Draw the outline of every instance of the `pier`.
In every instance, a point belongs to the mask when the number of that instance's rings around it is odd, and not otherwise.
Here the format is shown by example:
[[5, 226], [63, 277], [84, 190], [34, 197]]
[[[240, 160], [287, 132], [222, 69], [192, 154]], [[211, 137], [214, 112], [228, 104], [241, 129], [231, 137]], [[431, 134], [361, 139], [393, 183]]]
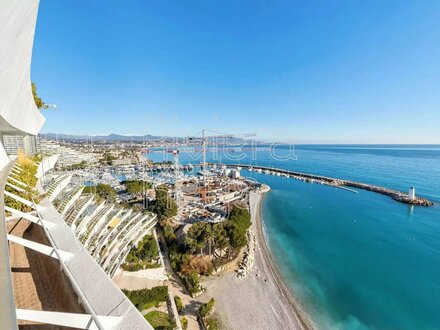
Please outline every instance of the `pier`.
[[298, 172], [284, 169], [261, 166], [238, 164], [215, 164], [217, 165], [236, 168], [238, 167], [259, 173], [270, 174], [287, 177], [306, 182], [321, 184], [342, 188], [354, 192], [353, 188], [361, 189], [378, 193], [389, 196], [395, 200], [403, 203], [420, 206], [432, 206], [435, 204], [426, 198], [409, 196], [409, 194], [401, 191], [373, 185], [347, 180]]

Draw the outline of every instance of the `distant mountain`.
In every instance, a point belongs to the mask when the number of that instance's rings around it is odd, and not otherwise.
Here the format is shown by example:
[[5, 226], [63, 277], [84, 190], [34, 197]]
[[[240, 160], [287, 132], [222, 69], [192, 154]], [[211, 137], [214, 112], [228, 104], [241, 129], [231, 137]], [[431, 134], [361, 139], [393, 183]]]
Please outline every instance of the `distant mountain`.
[[[175, 142], [183, 142], [189, 139], [186, 137], [178, 137], [162, 136], [146, 135], [142, 136], [138, 135], [122, 135], [118, 134], [100, 135], [76, 135], [66, 134], [47, 133], [38, 135], [42, 138], [61, 141], [63, 140], [75, 142], [76, 141], [87, 141], [116, 142], [132, 142], [141, 143], [144, 141], [152, 141]], [[227, 141], [229, 143], [238, 143], [242, 142], [242, 138], [228, 138]], [[218, 139], [218, 142], [222, 142], [222, 139]], [[210, 143], [214, 139], [209, 139]]]
[[107, 135], [78, 135], [66, 134], [47, 133], [38, 135], [41, 137], [52, 140], [83, 140], [104, 141], [102, 142], [108, 141], [131, 142], [156, 141], [162, 140], [167, 141], [176, 141], [176, 139], [182, 140], [182, 138], [174, 137], [161, 136], [145, 135], [146, 136], [130, 135], [111, 134]]

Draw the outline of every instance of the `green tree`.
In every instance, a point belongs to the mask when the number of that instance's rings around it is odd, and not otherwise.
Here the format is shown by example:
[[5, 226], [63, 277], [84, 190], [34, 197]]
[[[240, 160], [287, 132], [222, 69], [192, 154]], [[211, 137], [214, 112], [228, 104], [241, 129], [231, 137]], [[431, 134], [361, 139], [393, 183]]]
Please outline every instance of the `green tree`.
[[229, 215], [229, 220], [234, 222], [235, 223], [240, 227], [244, 229], [248, 229], [251, 225], [251, 219], [249, 211], [247, 209], [235, 206], [234, 206], [232, 210]]
[[98, 184], [96, 187], [96, 191], [97, 195], [106, 200], [112, 202], [114, 201], [117, 195], [117, 194], [116, 190], [109, 185], [107, 184]]
[[102, 158], [98, 160], [101, 164], [105, 164], [110, 165], [113, 160], [117, 160], [119, 158], [116, 156], [114, 156], [109, 153], [110, 152], [105, 152], [102, 156]]
[[206, 245], [208, 234], [209, 229], [208, 228], [209, 225], [205, 222], [198, 222], [191, 226], [187, 233], [185, 240], [185, 244], [189, 253], [194, 253], [198, 250], [203, 255], [203, 250]]
[[227, 235], [224, 224], [220, 223], [219, 224], [215, 224], [213, 227], [214, 239], [214, 244], [215, 248], [220, 250], [220, 257], [222, 256], [222, 252], [229, 246], [229, 239]]
[[163, 235], [164, 237], [166, 242], [169, 246], [173, 245], [176, 241], [176, 236], [174, 232], [174, 230], [172, 226], [168, 224], [163, 224], [162, 226], [161, 224]]
[[156, 194], [156, 198], [150, 206], [150, 210], [158, 215], [158, 217], [160, 220], [169, 218], [175, 216], [177, 213], [177, 205], [173, 199], [169, 195], [167, 189], [161, 186], [155, 190]]
[[213, 228], [213, 225], [209, 224], [207, 224], [207, 225], [205, 228], [205, 234], [204, 236], [206, 241], [208, 245], [208, 252], [209, 256], [212, 256], [212, 252], [215, 240], [216, 234]]
[[251, 225], [251, 219], [250, 214], [247, 209], [242, 208], [234, 206], [231, 212], [230, 212], [228, 220], [225, 224], [225, 228], [227, 232], [230, 244], [234, 248], [241, 248], [247, 244], [247, 239], [246, 234], [248, 229]]
[[182, 264], [183, 265], [190, 263], [191, 257], [191, 255], [185, 253], [181, 253], [177, 251], [177, 249], [175, 245], [174, 245], [170, 247], [169, 254], [171, 267], [177, 272], [181, 272], [182, 268]]
[[143, 192], [145, 187], [145, 189], [150, 189], [152, 186], [151, 182], [148, 182], [140, 180], [127, 180], [122, 182], [122, 184], [124, 184], [128, 193], [132, 194], [136, 194], [136, 195]]

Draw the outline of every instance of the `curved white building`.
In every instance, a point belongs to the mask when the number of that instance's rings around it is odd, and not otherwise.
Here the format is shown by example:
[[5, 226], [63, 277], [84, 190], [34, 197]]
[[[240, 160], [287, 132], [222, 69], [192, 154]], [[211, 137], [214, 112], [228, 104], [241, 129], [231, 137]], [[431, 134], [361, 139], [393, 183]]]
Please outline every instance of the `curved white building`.
[[[152, 327], [103, 270], [77, 238], [51, 202], [70, 180], [68, 176], [60, 178], [51, 188], [49, 195], [38, 204], [18, 196], [26, 185], [18, 180], [21, 169], [6, 153], [1, 142], [3, 134], [22, 135], [37, 135], [45, 121], [44, 117], [36, 107], [33, 99], [30, 76], [32, 50], [39, 4], [39, 0], [1, 0], [0, 5], [0, 202], [0, 329], [17, 329], [17, 320], [21, 320], [84, 329], [152, 329]], [[49, 310], [23, 309], [16, 308], [9, 258], [8, 239], [12, 246], [23, 246], [33, 253], [27, 255], [28, 259], [37, 254], [56, 264], [54, 271], [60, 270], [59, 276], [63, 276], [70, 284], [70, 291], [73, 290], [84, 313]], [[6, 232], [5, 209], [16, 218], [31, 223], [44, 235], [48, 245], [43, 244]], [[33, 211], [26, 213], [5, 205], [4, 200], [5, 195], [20, 202]], [[52, 158], [42, 162], [37, 174], [38, 179], [43, 178], [46, 171], [52, 167], [56, 159]], [[64, 214], [71, 205], [67, 203], [59, 207]], [[9, 189], [15, 189], [16, 193], [5, 192], [6, 182]], [[75, 190], [71, 195], [75, 201], [79, 196]], [[37, 187], [42, 191], [42, 182], [38, 181]]]
[[[1, 141], [4, 134], [37, 134], [46, 120], [36, 107], [33, 98], [30, 77], [31, 58], [39, 1], [0, 1], [0, 80], [1, 84], [0, 93], [0, 199], [4, 201], [4, 190], [6, 181], [13, 163], [8, 157]], [[0, 213], [1, 222], [0, 227], [0, 293], [0, 320], [2, 320], [2, 327], [13, 329], [17, 327], [17, 322], [10, 270], [4, 205], [2, 201]]]

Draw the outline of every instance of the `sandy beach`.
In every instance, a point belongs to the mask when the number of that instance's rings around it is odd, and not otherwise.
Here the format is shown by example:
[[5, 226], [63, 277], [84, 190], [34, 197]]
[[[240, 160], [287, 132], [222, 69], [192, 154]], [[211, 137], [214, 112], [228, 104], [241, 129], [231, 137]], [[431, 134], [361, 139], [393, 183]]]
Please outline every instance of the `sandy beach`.
[[313, 324], [309, 316], [302, 309], [300, 303], [296, 301], [282, 279], [272, 260], [272, 256], [264, 237], [260, 215], [260, 203], [265, 193], [250, 193], [250, 207], [253, 229], [257, 238], [257, 247], [255, 253], [254, 267], [245, 279], [238, 279], [234, 272], [211, 278], [204, 283], [208, 289], [204, 296], [208, 299], [211, 295], [216, 301], [215, 309], [223, 328], [230, 329], [314, 329]]

